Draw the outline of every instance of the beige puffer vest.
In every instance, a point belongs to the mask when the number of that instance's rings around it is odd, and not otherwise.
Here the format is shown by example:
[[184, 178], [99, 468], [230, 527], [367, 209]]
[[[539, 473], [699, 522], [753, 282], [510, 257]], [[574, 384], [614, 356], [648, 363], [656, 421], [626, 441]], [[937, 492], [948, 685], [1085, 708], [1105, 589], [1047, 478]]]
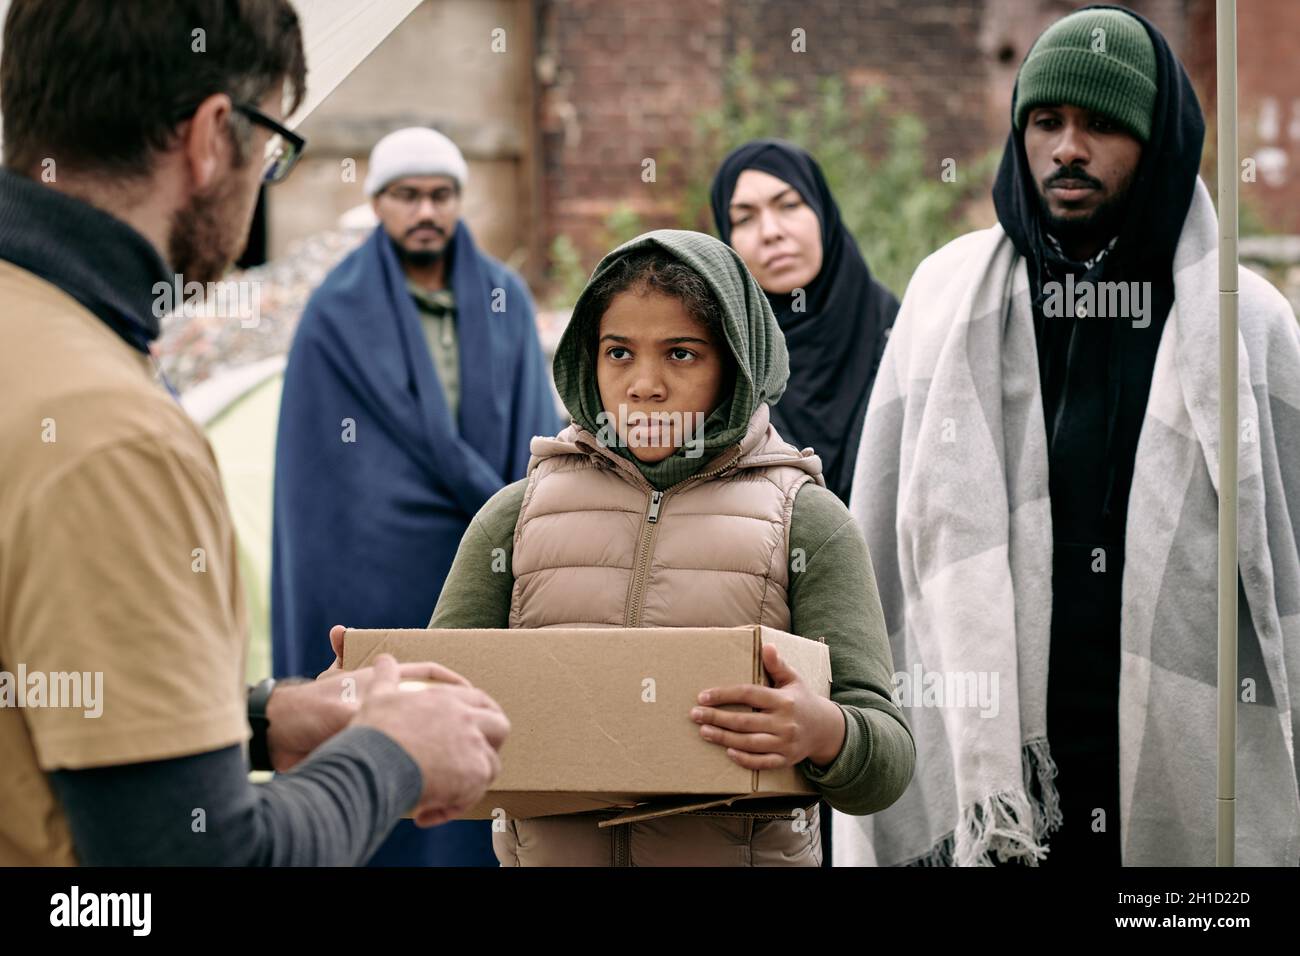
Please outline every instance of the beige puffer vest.
[[[824, 485], [819, 457], [785, 443], [770, 425], [767, 404], [758, 408], [741, 443], [722, 452], [695, 476], [659, 493], [632, 463], [600, 445], [592, 433], [572, 424], [554, 438], [533, 438], [528, 483], [515, 530], [512, 564], [515, 578], [510, 627], [641, 626], [735, 626], [760, 623], [788, 631], [791, 620], [787, 597], [790, 518], [796, 493], [808, 480]], [[774, 810], [766, 819], [724, 808], [599, 829], [600, 813], [512, 821], [494, 836], [494, 848], [502, 866], [635, 865], [821, 865], [821, 847], [816, 806], [797, 824], [790, 810]]]

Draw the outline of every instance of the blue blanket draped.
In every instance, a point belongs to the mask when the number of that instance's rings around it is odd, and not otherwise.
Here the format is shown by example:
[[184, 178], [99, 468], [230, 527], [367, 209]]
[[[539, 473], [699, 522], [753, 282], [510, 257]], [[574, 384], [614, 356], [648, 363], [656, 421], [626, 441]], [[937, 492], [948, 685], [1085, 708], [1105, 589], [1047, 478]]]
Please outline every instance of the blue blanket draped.
[[[495, 491], [525, 474], [531, 436], [555, 434], [561, 428], [537, 336], [530, 297], [520, 277], [479, 250], [462, 221], [448, 244], [450, 283], [454, 295], [461, 374], [458, 422], [453, 422], [403, 269], [382, 226], [333, 270], [307, 303], [286, 367], [277, 436], [271, 593], [274, 674], [315, 676], [334, 660], [327, 633], [334, 623], [360, 628], [426, 627], [468, 521]], [[374, 862], [433, 865], [494, 864], [488, 824], [461, 822], [423, 831], [404, 820], [376, 857]]]

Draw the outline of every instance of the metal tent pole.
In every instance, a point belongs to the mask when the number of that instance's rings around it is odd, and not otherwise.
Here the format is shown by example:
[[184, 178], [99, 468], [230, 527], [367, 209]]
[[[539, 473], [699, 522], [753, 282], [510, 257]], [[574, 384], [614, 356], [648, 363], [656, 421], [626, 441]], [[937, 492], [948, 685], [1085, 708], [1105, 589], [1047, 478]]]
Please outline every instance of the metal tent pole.
[[1236, 0], [1217, 0], [1217, 113], [1220, 343], [1219, 502], [1218, 549], [1218, 745], [1216, 866], [1235, 866], [1235, 797], [1237, 704], [1238, 512], [1238, 189]]

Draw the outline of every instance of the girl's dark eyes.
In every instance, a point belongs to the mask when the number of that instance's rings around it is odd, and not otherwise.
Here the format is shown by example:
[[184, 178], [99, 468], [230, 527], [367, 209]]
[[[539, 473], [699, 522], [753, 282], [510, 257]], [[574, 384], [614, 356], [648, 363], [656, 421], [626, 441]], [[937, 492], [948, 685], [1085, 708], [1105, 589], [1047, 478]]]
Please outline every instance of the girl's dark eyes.
[[[696, 357], [696, 353], [689, 349], [683, 348], [675, 348], [670, 350], [669, 354], [679, 361], [685, 361]], [[616, 361], [622, 360], [623, 357], [615, 353], [622, 353], [630, 351], [624, 347], [615, 346], [610, 348], [606, 351], [606, 355], [610, 358]]]
[[783, 208], [789, 210], [798, 208], [803, 202], [797, 200], [789, 202], [782, 204]]

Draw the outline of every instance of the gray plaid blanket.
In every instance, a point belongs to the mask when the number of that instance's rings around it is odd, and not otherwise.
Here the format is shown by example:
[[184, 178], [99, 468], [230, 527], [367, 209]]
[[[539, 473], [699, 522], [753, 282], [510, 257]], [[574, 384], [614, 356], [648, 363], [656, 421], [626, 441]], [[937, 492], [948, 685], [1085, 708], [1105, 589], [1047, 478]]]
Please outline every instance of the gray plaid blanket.
[[[962, 236], [922, 262], [910, 284], [871, 396], [850, 505], [869, 542], [892, 645], [899, 693], [919, 750], [914, 780], [897, 804], [869, 818], [834, 815], [835, 865], [989, 865], [993, 856], [1034, 864], [1045, 857], [1060, 815], [1045, 721], [1053, 555], [1046, 447], [1026, 266], [1000, 227]], [[1119, 821], [1125, 865], [1208, 865], [1214, 862], [1216, 802], [1216, 629], [1218, 414], [1217, 220], [1207, 189], [1199, 180], [1175, 256], [1175, 302], [1162, 334], [1138, 450], [1128, 515], [1121, 632]], [[1240, 620], [1237, 794], [1237, 861], [1244, 865], [1300, 864], [1300, 807], [1294, 746], [1300, 673], [1300, 334], [1289, 303], [1266, 281], [1243, 268], [1240, 274]]]

